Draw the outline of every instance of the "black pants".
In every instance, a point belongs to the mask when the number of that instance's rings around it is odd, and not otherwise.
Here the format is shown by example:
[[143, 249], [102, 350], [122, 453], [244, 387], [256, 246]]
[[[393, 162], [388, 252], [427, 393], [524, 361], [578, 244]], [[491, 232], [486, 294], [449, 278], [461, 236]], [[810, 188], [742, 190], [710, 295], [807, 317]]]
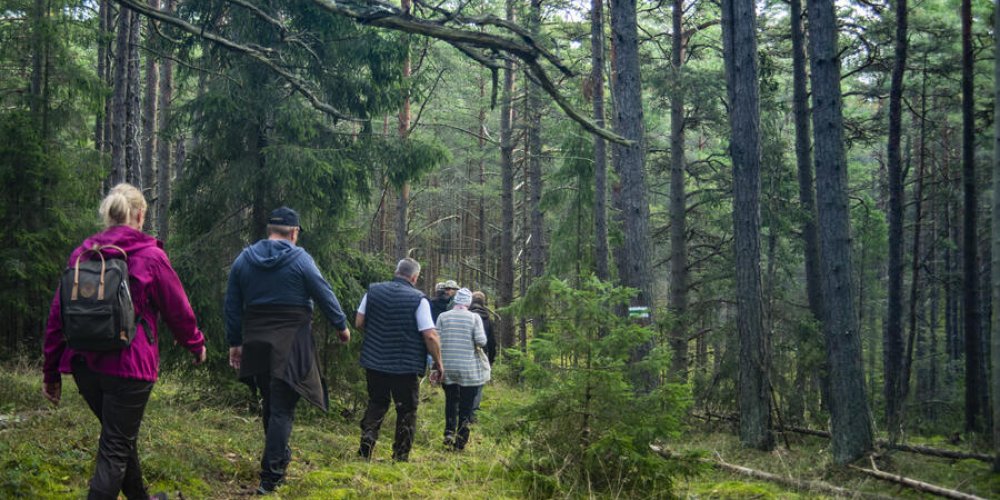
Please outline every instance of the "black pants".
[[91, 370], [82, 358], [76, 357], [72, 363], [72, 372], [80, 393], [102, 425], [94, 474], [91, 479], [88, 499], [117, 499], [120, 490], [129, 499], [148, 498], [148, 493], [143, 483], [136, 443], [143, 415], [154, 383], [100, 374]]
[[269, 486], [273, 486], [283, 480], [286, 469], [291, 459], [291, 451], [288, 445], [293, 424], [296, 404], [300, 396], [295, 390], [284, 381], [274, 378], [267, 373], [253, 377], [261, 393], [262, 399], [262, 420], [265, 433], [265, 445], [261, 461], [260, 481]]
[[456, 449], [463, 450], [469, 439], [470, 431], [469, 427], [473, 416], [475, 402], [482, 386], [472, 386], [466, 387], [455, 384], [445, 384], [444, 389], [446, 398], [445, 403], [445, 437], [448, 442], [453, 444]]
[[419, 399], [419, 382], [417, 374], [390, 374], [368, 369], [366, 373], [368, 396], [368, 405], [360, 425], [362, 431], [359, 455], [369, 459], [379, 436], [380, 428], [391, 401], [395, 401], [396, 417], [396, 426], [393, 447], [393, 460], [406, 461], [410, 452], [415, 434], [417, 410]]

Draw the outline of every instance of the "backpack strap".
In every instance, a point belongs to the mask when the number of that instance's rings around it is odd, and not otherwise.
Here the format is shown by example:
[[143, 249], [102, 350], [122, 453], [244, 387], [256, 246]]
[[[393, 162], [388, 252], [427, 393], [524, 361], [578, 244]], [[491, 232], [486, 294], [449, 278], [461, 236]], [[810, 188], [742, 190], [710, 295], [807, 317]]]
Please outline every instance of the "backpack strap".
[[84, 254], [91, 252], [97, 253], [101, 260], [101, 269], [98, 296], [98, 300], [104, 300], [104, 288], [105, 282], [104, 280], [106, 268], [106, 262], [104, 257], [99, 250], [100, 249], [96, 245], [92, 248], [86, 249], [79, 254], [75, 263], [74, 282], [70, 297], [72, 301], [78, 300], [79, 279], [80, 267], [80, 261]]
[[125, 250], [118, 246], [116, 245], [111, 244], [107, 245], [99, 246], [98, 250], [109, 249], [111, 249], [116, 250], [122, 254], [123, 258], [127, 260], [128, 256]]

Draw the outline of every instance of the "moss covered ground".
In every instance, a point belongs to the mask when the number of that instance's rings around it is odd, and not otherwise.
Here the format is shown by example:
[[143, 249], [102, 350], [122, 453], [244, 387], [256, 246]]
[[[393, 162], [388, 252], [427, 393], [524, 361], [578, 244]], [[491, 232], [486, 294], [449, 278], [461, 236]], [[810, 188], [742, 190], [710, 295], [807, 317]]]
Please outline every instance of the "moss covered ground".
[[[293, 457], [286, 485], [280, 488], [274, 498], [455, 498], [528, 498], [532, 475], [519, 473], [513, 459], [519, 438], [504, 431], [494, 409], [526, 397], [522, 390], [500, 384], [488, 386], [471, 446], [463, 453], [448, 452], [441, 444], [443, 421], [443, 393], [423, 385], [416, 441], [410, 463], [394, 463], [389, 458], [394, 415], [391, 410], [373, 462], [361, 461], [356, 456], [359, 414], [339, 409], [325, 415], [301, 403], [292, 441]], [[214, 389], [208, 380], [189, 381], [178, 375], [167, 375], [155, 386], [138, 443], [145, 477], [152, 490], [190, 498], [234, 498], [251, 496], [256, 485], [257, 462], [262, 445], [261, 424], [245, 400], [231, 398], [232, 387]], [[40, 395], [40, 374], [26, 368], [0, 367], [0, 498], [85, 498], [100, 428], [75, 389], [71, 377], [64, 378], [63, 403], [54, 409]], [[680, 439], [663, 445], [678, 451], [699, 451], [705, 458], [721, 457], [728, 462], [801, 479], [820, 480], [851, 489], [891, 496], [920, 497], [915, 493], [829, 465], [827, 443], [817, 438], [794, 438], [790, 446], [767, 454], [741, 448], [736, 438], [723, 429], [692, 426]], [[1000, 478], [982, 462], [940, 460], [896, 452], [885, 466], [899, 473], [985, 497], [1000, 497]], [[800, 491], [707, 468], [703, 474], [678, 480], [673, 495], [683, 498], [819, 498], [816, 492]], [[611, 497], [615, 494], [579, 491], [565, 492], [566, 497]], [[647, 492], [649, 497], [663, 497], [665, 492]]]

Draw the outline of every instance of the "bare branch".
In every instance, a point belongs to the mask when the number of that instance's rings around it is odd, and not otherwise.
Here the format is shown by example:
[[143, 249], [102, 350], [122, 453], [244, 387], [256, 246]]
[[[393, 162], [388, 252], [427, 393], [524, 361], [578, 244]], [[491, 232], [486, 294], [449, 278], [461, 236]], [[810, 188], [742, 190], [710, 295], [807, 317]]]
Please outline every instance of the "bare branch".
[[318, 98], [308, 86], [306, 82], [279, 65], [266, 56], [260, 49], [238, 43], [220, 35], [193, 25], [184, 20], [160, 10], [152, 8], [138, 0], [113, 0], [117, 3], [143, 15], [172, 25], [182, 30], [215, 43], [233, 51], [241, 53], [263, 64], [282, 77], [297, 91], [309, 100], [313, 107], [337, 119], [347, 121], [359, 121], [359, 119], [341, 112]]

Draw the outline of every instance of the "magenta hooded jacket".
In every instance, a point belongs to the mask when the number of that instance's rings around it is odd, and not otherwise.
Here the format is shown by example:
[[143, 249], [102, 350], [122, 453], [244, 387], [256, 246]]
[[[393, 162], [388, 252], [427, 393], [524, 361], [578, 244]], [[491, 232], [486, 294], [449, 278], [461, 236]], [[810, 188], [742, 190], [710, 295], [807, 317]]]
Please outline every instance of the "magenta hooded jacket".
[[[60, 295], [58, 289], [51, 305], [44, 341], [44, 381], [48, 383], [61, 381], [61, 373], [71, 373], [70, 360], [77, 355], [83, 356], [90, 368], [96, 372], [119, 377], [153, 382], [157, 380], [159, 364], [157, 325], [157, 315], [161, 314], [178, 344], [193, 353], [199, 353], [205, 343], [204, 335], [198, 328], [194, 314], [186, 294], [162, 247], [162, 242], [131, 227], [121, 225], [111, 227], [88, 238], [71, 253], [68, 265], [72, 265], [83, 250], [98, 245], [117, 245], [128, 253], [130, 291], [133, 298], [137, 321], [140, 317], [146, 320], [137, 325], [138, 331], [130, 346], [119, 351], [101, 352], [79, 352], [67, 347], [62, 330]], [[120, 253], [107, 249], [104, 257], [120, 257]], [[151, 328], [152, 344], [144, 330]]]

